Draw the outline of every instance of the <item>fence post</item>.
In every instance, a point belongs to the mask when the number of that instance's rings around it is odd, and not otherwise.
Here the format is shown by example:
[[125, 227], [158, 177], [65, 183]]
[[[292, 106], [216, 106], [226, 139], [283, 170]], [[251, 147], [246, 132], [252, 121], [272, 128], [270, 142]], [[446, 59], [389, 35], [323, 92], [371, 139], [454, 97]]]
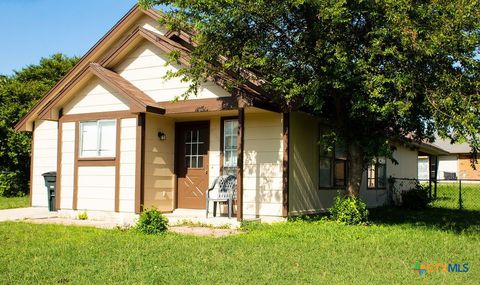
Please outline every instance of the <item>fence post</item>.
[[459, 183], [459, 209], [462, 210], [462, 181], [460, 178]]
[[432, 196], [432, 180], [430, 176], [429, 181], [429, 197], [431, 200]]

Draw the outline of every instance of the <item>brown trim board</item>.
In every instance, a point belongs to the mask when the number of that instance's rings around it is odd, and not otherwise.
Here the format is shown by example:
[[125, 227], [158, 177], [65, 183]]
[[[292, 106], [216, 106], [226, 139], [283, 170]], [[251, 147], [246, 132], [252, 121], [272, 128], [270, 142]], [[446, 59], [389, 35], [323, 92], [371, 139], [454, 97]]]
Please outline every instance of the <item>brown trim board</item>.
[[137, 118], [136, 135], [136, 161], [135, 184], [135, 213], [139, 213], [143, 210], [144, 196], [144, 172], [145, 150], [145, 113], [140, 113]]
[[197, 113], [218, 111], [227, 110], [232, 110], [237, 109], [238, 105], [236, 98], [230, 96], [228, 97], [224, 97], [204, 99], [180, 100], [176, 102], [158, 102], [158, 105], [166, 110], [166, 115], [188, 113]]
[[130, 111], [114, 111], [112, 112], [104, 112], [88, 113], [80, 114], [64, 115], [60, 118], [59, 122], [72, 122], [90, 120], [112, 119], [121, 118], [136, 118], [139, 114], [135, 114]]
[[108, 160], [94, 160], [82, 159], [78, 159], [77, 162], [78, 167], [98, 166], [116, 166], [116, 159]]
[[62, 172], [61, 170], [62, 166], [62, 144], [63, 124], [62, 122], [58, 122], [57, 128], [58, 132], [57, 136], [58, 140], [57, 143], [57, 167], [56, 188], [56, 210], [60, 209], [61, 203], [61, 194], [62, 190], [61, 186]]
[[121, 153], [121, 124], [122, 120], [119, 118], [117, 118], [116, 123], [116, 147], [115, 168], [115, 201], [114, 210], [115, 212], [119, 212], [120, 208], [120, 165], [121, 157], [120, 159]]
[[35, 122], [33, 122], [32, 131], [31, 141], [31, 145], [30, 170], [30, 175], [29, 192], [29, 202], [30, 208], [32, 205], [32, 196], [33, 190], [32, 192], [33, 184], [33, 173], [34, 155], [34, 145], [35, 127]]
[[245, 132], [244, 126], [245, 110], [243, 107], [238, 109], [238, 124], [237, 147], [237, 204], [237, 220], [242, 222], [243, 218], [243, 166], [244, 144], [244, 130]]
[[283, 113], [283, 158], [282, 191], [282, 216], [287, 218], [289, 211], [289, 152], [290, 130], [289, 132], [290, 126], [290, 113]]
[[78, 173], [79, 163], [78, 159], [79, 155], [79, 140], [80, 130], [79, 121], [75, 122], [75, 135], [74, 156], [74, 175], [73, 180], [74, 178], [73, 185], [73, 195], [72, 208], [73, 210], [77, 210], [78, 195]]

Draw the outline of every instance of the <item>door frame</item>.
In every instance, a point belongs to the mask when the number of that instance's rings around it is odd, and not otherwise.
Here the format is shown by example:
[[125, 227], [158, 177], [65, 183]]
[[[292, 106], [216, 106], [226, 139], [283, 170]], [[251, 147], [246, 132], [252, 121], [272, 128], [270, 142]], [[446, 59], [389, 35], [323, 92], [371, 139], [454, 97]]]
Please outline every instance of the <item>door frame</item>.
[[[208, 125], [208, 150], [207, 148], [208, 159], [210, 160], [210, 153], [211, 142], [210, 138], [211, 134], [211, 120], [200, 120], [198, 121], [189, 121], [175, 122], [175, 131], [174, 154], [174, 175], [175, 179], [174, 184], [175, 190], [174, 209], [178, 209], [179, 192], [178, 185], [179, 161], [179, 154], [178, 156], [180, 146], [180, 142], [179, 138], [181, 137], [179, 133], [183, 126]], [[208, 171], [207, 177], [209, 183], [209, 177], [210, 173]], [[210, 165], [208, 160], [208, 167]]]

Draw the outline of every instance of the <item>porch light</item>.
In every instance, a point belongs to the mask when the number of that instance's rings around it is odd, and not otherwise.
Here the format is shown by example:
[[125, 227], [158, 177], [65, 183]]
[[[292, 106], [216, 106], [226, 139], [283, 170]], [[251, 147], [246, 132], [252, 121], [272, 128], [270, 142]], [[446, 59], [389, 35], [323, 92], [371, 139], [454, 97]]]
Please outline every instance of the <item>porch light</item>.
[[159, 130], [158, 135], [159, 139], [162, 141], [166, 140], [166, 134], [160, 131]]

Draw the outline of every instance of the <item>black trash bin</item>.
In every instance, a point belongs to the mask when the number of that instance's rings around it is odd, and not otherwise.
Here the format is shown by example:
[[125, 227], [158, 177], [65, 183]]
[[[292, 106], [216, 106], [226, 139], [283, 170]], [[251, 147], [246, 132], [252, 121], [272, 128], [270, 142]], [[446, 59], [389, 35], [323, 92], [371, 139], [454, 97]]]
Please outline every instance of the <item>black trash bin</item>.
[[56, 172], [54, 171], [52, 172], [43, 173], [42, 176], [43, 176], [45, 181], [45, 185], [47, 188], [47, 195], [49, 211], [56, 211]]

